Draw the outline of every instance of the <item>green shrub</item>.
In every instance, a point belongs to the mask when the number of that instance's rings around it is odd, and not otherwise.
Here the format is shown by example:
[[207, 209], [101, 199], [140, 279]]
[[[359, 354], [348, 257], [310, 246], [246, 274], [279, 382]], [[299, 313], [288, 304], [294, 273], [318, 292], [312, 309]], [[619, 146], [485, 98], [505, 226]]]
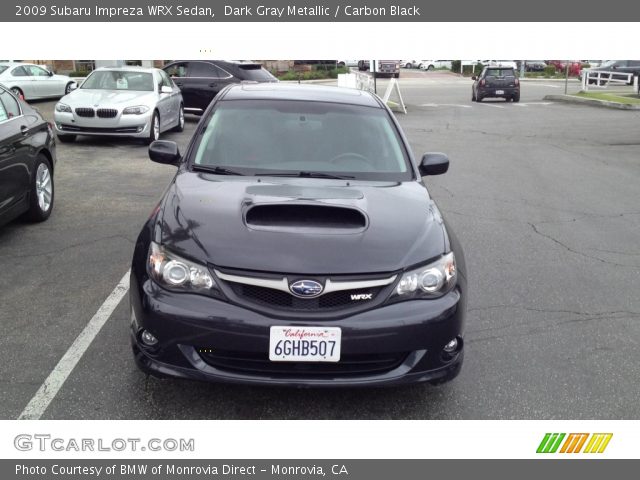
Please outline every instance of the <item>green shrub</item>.
[[69, 73], [69, 76], [72, 77], [85, 77], [87, 76], [92, 72], [84, 70], [80, 70], [78, 71], [73, 71]]
[[556, 69], [555, 65], [548, 65], [544, 68], [544, 72], [546, 76], [554, 76], [556, 73]]

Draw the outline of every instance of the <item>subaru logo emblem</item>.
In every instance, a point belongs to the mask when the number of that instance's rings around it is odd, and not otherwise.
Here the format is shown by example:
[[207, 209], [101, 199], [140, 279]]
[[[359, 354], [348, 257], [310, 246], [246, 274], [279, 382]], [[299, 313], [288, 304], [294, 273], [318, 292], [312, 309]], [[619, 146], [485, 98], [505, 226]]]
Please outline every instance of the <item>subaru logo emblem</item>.
[[290, 284], [289, 288], [293, 295], [298, 297], [305, 298], [310, 298], [318, 296], [323, 292], [323, 286], [319, 283], [312, 280], [301, 280]]

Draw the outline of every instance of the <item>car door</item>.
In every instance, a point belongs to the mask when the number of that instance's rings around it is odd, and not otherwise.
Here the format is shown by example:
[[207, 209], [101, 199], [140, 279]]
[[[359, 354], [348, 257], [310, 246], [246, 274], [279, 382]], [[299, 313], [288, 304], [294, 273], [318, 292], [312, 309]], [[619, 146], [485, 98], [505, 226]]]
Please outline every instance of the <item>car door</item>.
[[199, 61], [193, 61], [189, 63], [188, 77], [191, 81], [194, 98], [196, 106], [204, 111], [219, 91], [227, 85], [233, 76], [224, 70], [209, 62]]
[[195, 79], [188, 76], [191, 62], [176, 62], [164, 67], [163, 70], [171, 79], [180, 90], [182, 95], [185, 111], [189, 113], [202, 113], [202, 109], [197, 106], [197, 98], [195, 94], [195, 90], [192, 88], [196, 82]]
[[59, 89], [57, 81], [53, 79], [51, 74], [45, 69], [35, 65], [28, 65], [24, 67], [30, 72], [30, 76], [32, 80], [32, 84], [37, 97], [41, 98], [55, 96]]
[[25, 200], [29, 190], [31, 170], [29, 152], [30, 133], [18, 102], [6, 91], [0, 88], [0, 219], [21, 202]]
[[162, 92], [163, 81], [161, 75], [156, 70], [153, 75], [157, 97], [156, 107], [160, 116], [160, 130], [165, 131], [170, 123], [171, 108], [170, 107], [170, 95]]

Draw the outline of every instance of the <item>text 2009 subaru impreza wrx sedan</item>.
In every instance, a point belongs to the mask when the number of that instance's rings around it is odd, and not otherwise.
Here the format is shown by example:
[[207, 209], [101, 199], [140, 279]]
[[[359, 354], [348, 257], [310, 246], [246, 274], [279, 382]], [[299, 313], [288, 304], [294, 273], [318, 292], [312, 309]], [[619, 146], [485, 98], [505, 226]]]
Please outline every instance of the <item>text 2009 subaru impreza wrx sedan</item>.
[[140, 234], [135, 247], [131, 276], [131, 330], [135, 361], [143, 371], [156, 375], [241, 383], [306, 386], [394, 385], [403, 383], [448, 381], [459, 373], [463, 356], [463, 329], [466, 306], [466, 276], [463, 252], [420, 178], [446, 172], [449, 162], [444, 153], [425, 154], [417, 166], [407, 141], [393, 115], [378, 97], [362, 91], [319, 86], [240, 84], [224, 89], [207, 109], [184, 156], [173, 142], [155, 141], [150, 148], [151, 160], [177, 166], [177, 173]]

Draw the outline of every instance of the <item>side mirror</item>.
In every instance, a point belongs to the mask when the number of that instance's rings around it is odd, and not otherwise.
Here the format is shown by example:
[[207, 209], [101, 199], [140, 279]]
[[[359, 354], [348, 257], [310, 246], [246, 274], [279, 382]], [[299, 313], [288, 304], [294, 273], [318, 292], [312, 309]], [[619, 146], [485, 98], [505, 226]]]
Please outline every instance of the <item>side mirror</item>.
[[69, 90], [72, 91], [76, 90], [78, 88], [78, 84], [77, 83], [73, 83], [69, 86]]
[[419, 169], [422, 176], [438, 175], [443, 174], [449, 169], [449, 160], [447, 154], [436, 152], [430, 152], [423, 155]]
[[475, 81], [476, 79], [477, 81], [477, 75], [476, 77], [475, 75], [470, 78]]
[[153, 161], [157, 163], [173, 165], [177, 166], [181, 158], [181, 157], [177, 143], [172, 141], [158, 140], [152, 142], [149, 148], [149, 158]]
[[169, 94], [173, 93], [173, 89], [171, 87], [167, 86], [162, 86], [160, 90], [160, 93], [165, 94]]

